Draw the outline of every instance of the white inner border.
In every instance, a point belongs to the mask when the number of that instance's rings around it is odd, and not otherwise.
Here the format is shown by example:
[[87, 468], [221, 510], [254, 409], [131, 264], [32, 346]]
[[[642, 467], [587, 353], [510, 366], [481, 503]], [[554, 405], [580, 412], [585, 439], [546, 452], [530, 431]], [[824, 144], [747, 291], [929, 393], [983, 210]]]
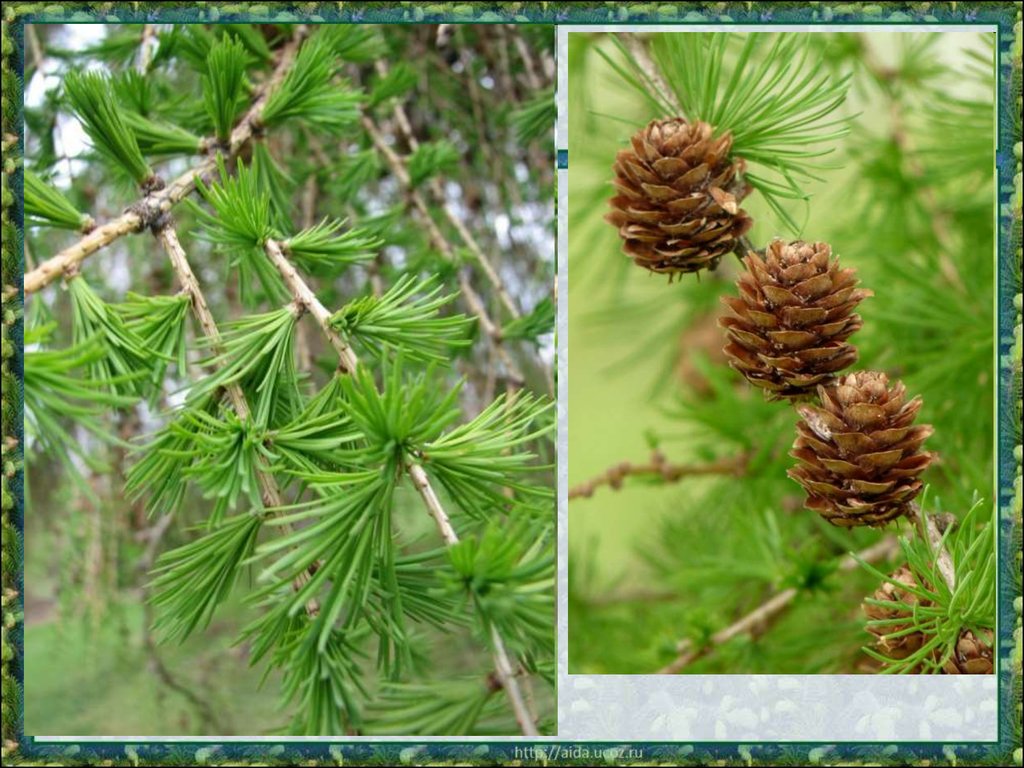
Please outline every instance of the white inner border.
[[[997, 676], [770, 675], [569, 675], [568, 670], [568, 352], [571, 347], [568, 325], [569, 170], [558, 170], [558, 399], [558, 738], [579, 741], [820, 741], [900, 741], [995, 742], [998, 737]], [[557, 150], [568, 150], [568, 38], [573, 32], [664, 32], [753, 31], [830, 32], [874, 30], [904, 32], [999, 32], [994, 25], [684, 25], [559, 25], [557, 34], [558, 88]]]

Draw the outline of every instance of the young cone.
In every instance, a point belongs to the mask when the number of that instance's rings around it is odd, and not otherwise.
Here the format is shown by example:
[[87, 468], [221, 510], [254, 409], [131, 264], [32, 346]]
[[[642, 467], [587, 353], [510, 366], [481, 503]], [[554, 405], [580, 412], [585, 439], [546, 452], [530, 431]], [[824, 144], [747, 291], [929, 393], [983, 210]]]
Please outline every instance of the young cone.
[[865, 525], [881, 526], [905, 514], [910, 503], [920, 492], [922, 484], [918, 477], [931, 462], [934, 455], [921, 450], [922, 443], [933, 431], [930, 425], [912, 426], [922, 402], [919, 396], [907, 402], [905, 386], [898, 381], [890, 387], [885, 373], [867, 371], [848, 374], [834, 386], [818, 388], [822, 406], [803, 405], [797, 408], [803, 419], [797, 424], [797, 437], [791, 455], [800, 462], [787, 473], [804, 488], [808, 495], [806, 505], [834, 525], [846, 527]]
[[631, 138], [632, 148], [619, 151], [613, 166], [618, 193], [609, 201], [613, 210], [604, 218], [618, 228], [625, 253], [638, 265], [653, 272], [674, 275], [715, 267], [722, 256], [735, 248], [737, 241], [753, 223], [739, 203], [751, 191], [741, 178], [745, 162], [728, 158], [733, 139], [728, 132], [715, 140], [711, 126], [703, 122], [688, 123], [683, 117], [653, 121]]
[[733, 314], [719, 320], [729, 339], [725, 350], [731, 366], [774, 399], [803, 397], [813, 395], [817, 386], [828, 381], [856, 360], [858, 351], [846, 340], [863, 325], [861, 319], [854, 311], [860, 301], [872, 294], [869, 290], [858, 289], [854, 269], [840, 269], [838, 259], [831, 259], [831, 247], [827, 243], [788, 242], [776, 239], [766, 247], [764, 257], [751, 251], [744, 259], [746, 269], [737, 282], [740, 296], [722, 298]]

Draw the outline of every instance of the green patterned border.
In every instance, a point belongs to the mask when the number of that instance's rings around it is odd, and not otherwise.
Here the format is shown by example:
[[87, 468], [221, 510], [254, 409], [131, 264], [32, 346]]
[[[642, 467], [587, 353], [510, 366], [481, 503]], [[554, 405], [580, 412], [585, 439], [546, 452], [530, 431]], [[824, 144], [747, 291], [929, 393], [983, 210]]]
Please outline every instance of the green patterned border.
[[[1021, 765], [1021, 684], [1022, 450], [1021, 446], [1022, 340], [1021, 260], [1022, 256], [1021, 16], [1013, 2], [798, 3], [786, 2], [636, 3], [470, 2], [317, 3], [137, 2], [71, 3], [11, 2], [4, 6], [2, 26], [2, 297], [2, 685], [2, 755], [5, 765], [270, 765], [513, 764], [780, 765]], [[988, 744], [961, 745], [934, 743], [899, 744], [641, 744], [478, 742], [301, 742], [161, 743], [85, 742], [74, 745], [37, 744], [22, 731], [23, 514], [23, 288], [21, 185], [23, 32], [25, 22], [189, 22], [538, 23], [720, 23], [997, 24], [1000, 100], [998, 155], [999, 221], [998, 343], [1000, 366], [998, 458], [1003, 556], [999, 613], [1001, 641], [999, 741]]]

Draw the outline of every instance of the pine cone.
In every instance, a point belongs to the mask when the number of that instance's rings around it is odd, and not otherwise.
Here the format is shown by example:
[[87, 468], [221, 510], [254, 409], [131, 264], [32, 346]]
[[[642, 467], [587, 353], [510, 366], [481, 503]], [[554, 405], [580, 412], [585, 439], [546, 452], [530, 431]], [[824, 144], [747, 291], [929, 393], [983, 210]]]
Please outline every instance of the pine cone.
[[[891, 659], [898, 660], [907, 658], [923, 646], [926, 638], [921, 631], [897, 637], [891, 636], [909, 628], [914, 606], [929, 604], [921, 601], [916, 595], [886, 580], [875, 592], [872, 596], [874, 600], [893, 604], [888, 606], [865, 602], [862, 607], [868, 621], [881, 620], [908, 619], [907, 623], [895, 623], [878, 626], [867, 625], [866, 630], [877, 637], [876, 646], [881, 653]], [[904, 565], [889, 576], [898, 583], [911, 587], [917, 587], [918, 583], [909, 567]]]
[[831, 260], [831, 247], [825, 243], [788, 242], [776, 239], [768, 245], [763, 257], [751, 251], [744, 260], [747, 269], [738, 280], [739, 296], [722, 299], [735, 315], [721, 318], [720, 322], [730, 340], [725, 349], [732, 366], [747, 378], [750, 383], [766, 390], [773, 399], [802, 397], [813, 394], [816, 386], [832, 379], [835, 373], [851, 365], [857, 358], [857, 350], [846, 341], [863, 323], [854, 310], [861, 300], [872, 294], [869, 290], [857, 289], [854, 269], [840, 269], [838, 260]]
[[637, 265], [654, 272], [672, 275], [716, 267], [722, 255], [734, 250], [737, 240], [752, 226], [752, 221], [738, 205], [751, 189], [740, 179], [745, 166], [744, 160], [727, 158], [733, 142], [729, 132], [714, 140], [712, 126], [700, 121], [691, 124], [682, 118], [653, 121], [631, 138], [632, 148], [619, 151], [613, 166], [618, 194], [609, 200], [612, 210], [605, 219], [618, 228], [626, 253]]
[[984, 630], [980, 639], [971, 630], [966, 630], [961, 633], [952, 655], [943, 666], [943, 671], [947, 674], [990, 674], [994, 671], [993, 658], [993, 636], [991, 631]]
[[930, 425], [911, 426], [922, 402], [919, 396], [907, 402], [905, 387], [898, 381], [890, 387], [885, 373], [866, 371], [846, 375], [834, 386], [818, 388], [822, 406], [803, 405], [797, 408], [803, 419], [797, 424], [797, 437], [791, 455], [800, 462], [787, 473], [804, 488], [808, 495], [806, 507], [816, 511], [832, 524], [846, 527], [864, 525], [881, 526], [903, 515], [922, 487], [918, 477], [934, 458], [932, 454], [921, 450], [922, 443], [933, 431]]

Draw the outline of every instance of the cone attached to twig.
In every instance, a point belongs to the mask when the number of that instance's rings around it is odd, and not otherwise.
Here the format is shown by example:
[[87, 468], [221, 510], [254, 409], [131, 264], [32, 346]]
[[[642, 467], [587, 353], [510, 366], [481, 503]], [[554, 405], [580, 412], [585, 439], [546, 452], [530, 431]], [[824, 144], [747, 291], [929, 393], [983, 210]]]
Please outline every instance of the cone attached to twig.
[[746, 269], [737, 282], [740, 295], [722, 299], [733, 313], [719, 321], [729, 337], [725, 350], [731, 365], [754, 385], [766, 390], [773, 399], [803, 397], [814, 394], [817, 386], [828, 381], [857, 359], [857, 350], [846, 341], [863, 323], [854, 310], [872, 292], [858, 288], [854, 269], [841, 269], [837, 259], [831, 259], [831, 247], [825, 243], [789, 242], [777, 239], [767, 246], [763, 256], [750, 251], [744, 260]]
[[890, 575], [892, 582], [886, 581], [875, 592], [872, 597], [875, 602], [865, 602], [862, 607], [868, 620], [886, 622], [878, 625], [868, 624], [865, 629], [876, 637], [876, 647], [880, 653], [893, 660], [905, 659], [917, 651], [924, 645], [926, 638], [923, 632], [905, 632], [911, 627], [914, 608], [919, 605], [927, 605], [927, 601], [922, 601], [911, 591], [898, 585], [904, 585], [912, 589], [918, 587], [918, 583], [910, 568], [906, 564]]
[[930, 425], [913, 426], [913, 422], [922, 404], [920, 397], [907, 401], [905, 386], [899, 381], [890, 386], [885, 373], [868, 371], [849, 374], [833, 385], [818, 387], [822, 406], [804, 405], [797, 408], [803, 419], [797, 424], [797, 437], [791, 454], [799, 463], [787, 473], [807, 491], [806, 505], [836, 526], [881, 526], [905, 514], [922, 487], [919, 476], [932, 461], [934, 455], [921, 449], [923, 442], [933, 431]]
[[605, 218], [619, 229], [625, 253], [638, 265], [653, 272], [674, 275], [715, 267], [722, 256], [735, 248], [738, 240], [753, 224], [739, 204], [751, 190], [740, 178], [745, 167], [743, 160], [729, 158], [733, 138], [728, 132], [714, 139], [712, 126], [700, 121], [690, 123], [681, 118], [653, 121], [631, 138], [631, 148], [619, 151], [613, 166], [617, 193], [610, 201], [612, 210]]

